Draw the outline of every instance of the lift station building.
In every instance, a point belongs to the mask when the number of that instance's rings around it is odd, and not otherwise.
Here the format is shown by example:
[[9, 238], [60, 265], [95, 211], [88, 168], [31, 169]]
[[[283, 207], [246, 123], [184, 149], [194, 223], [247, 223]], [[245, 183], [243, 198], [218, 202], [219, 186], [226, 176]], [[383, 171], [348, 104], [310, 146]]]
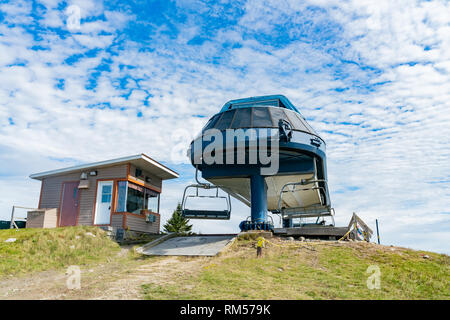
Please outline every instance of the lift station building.
[[160, 196], [162, 189], [162, 180], [178, 178], [179, 174], [144, 154], [136, 155], [49, 171], [30, 175], [30, 178], [42, 181], [38, 209], [28, 213], [27, 227], [58, 227], [82, 225], [91, 225], [133, 231], [139, 233], [159, 233], [160, 227]]

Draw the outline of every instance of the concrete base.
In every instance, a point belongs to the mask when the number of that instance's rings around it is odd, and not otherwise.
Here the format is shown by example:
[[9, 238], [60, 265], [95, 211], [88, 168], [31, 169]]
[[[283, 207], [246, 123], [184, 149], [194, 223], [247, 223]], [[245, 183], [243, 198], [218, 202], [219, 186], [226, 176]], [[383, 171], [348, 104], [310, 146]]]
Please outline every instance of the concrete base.
[[255, 239], [261, 236], [261, 237], [268, 238], [272, 238], [273, 236], [272, 232], [270, 231], [252, 230], [248, 230], [250, 231], [245, 231], [238, 234], [239, 239], [240, 238], [249, 239]]
[[214, 256], [221, 252], [230, 242], [234, 240], [235, 235], [210, 235], [206, 236], [183, 236], [170, 238], [154, 246], [145, 248], [139, 252], [145, 255], [179, 256]]

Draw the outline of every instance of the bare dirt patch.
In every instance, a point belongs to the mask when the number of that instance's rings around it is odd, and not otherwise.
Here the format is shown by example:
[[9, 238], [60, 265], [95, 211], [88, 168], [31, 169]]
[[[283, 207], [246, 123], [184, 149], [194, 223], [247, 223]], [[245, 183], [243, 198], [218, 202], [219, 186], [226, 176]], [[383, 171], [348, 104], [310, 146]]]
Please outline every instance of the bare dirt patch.
[[209, 257], [135, 257], [131, 259], [127, 256], [132, 246], [124, 246], [115, 259], [111, 259], [109, 263], [99, 265], [89, 268], [81, 269], [81, 290], [68, 290], [66, 283], [68, 276], [62, 271], [47, 271], [21, 277], [0, 279], [0, 299], [102, 299], [142, 299], [141, 287], [142, 283], [151, 283], [159, 285], [175, 282], [177, 278], [196, 273], [209, 261]]

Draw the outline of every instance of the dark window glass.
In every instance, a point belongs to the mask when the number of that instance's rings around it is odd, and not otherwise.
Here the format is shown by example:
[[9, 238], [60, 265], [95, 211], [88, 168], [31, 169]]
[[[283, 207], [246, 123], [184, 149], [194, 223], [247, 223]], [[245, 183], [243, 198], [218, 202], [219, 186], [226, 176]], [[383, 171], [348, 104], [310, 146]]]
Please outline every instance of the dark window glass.
[[142, 209], [144, 209], [144, 192], [143, 188], [135, 188], [131, 183], [129, 189], [128, 187], [127, 200], [127, 212], [133, 213], [140, 214]]
[[214, 127], [215, 128], [219, 130], [224, 130], [229, 128], [234, 115], [236, 110], [235, 109], [228, 111], [224, 112], [222, 116]]
[[214, 126], [219, 118], [220, 118], [221, 114], [217, 114], [211, 118], [208, 122], [204, 128], [204, 130], [210, 129], [210, 128], [214, 127]]
[[272, 127], [272, 123], [268, 108], [264, 107], [256, 107], [251, 109], [253, 109], [253, 118], [252, 127]]
[[[149, 189], [136, 185], [132, 183], [128, 183], [128, 186], [126, 198], [126, 211], [131, 213], [140, 214], [142, 210], [149, 210], [153, 212], [158, 212], [158, 205], [159, 193], [153, 191]], [[124, 202], [120, 200], [120, 193], [119, 195], [118, 206], [117, 211], [122, 213], [123, 207], [119, 204]], [[120, 185], [119, 188], [119, 194], [120, 192], [120, 188], [124, 186]]]
[[249, 127], [251, 126], [251, 108], [242, 108], [240, 109], [236, 109], [236, 115], [231, 126], [232, 129]]
[[235, 108], [245, 108], [249, 107], [268, 106], [272, 106], [277, 107], [279, 106], [279, 102], [277, 98], [276, 100], [271, 100], [255, 102], [240, 103], [232, 104], [232, 107]]

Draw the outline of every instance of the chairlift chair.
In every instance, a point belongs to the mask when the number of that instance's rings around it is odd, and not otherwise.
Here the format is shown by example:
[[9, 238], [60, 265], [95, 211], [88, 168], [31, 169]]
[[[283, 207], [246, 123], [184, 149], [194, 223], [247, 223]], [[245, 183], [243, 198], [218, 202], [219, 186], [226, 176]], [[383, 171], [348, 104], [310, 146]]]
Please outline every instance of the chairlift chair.
[[[335, 226], [334, 213], [334, 209], [327, 205], [322, 193], [323, 192], [328, 198], [328, 187], [326, 179], [317, 179], [316, 161], [314, 161], [315, 176], [311, 179], [305, 180], [303, 179], [299, 182], [295, 182], [287, 183], [281, 187], [278, 204], [278, 213], [282, 221], [285, 219], [317, 217], [316, 223], [318, 226], [320, 217], [330, 216], [332, 221], [332, 225]], [[302, 191], [308, 191], [311, 190], [317, 190], [320, 203], [305, 207], [291, 207], [287, 208], [283, 206], [283, 196], [284, 194]], [[325, 187], [319, 185], [319, 183], [323, 183]]]
[[[197, 175], [198, 171], [196, 168], [196, 178], [197, 184], [192, 184], [187, 186], [184, 191], [183, 195], [182, 206], [182, 217], [190, 219], [207, 219], [226, 220], [230, 220], [231, 210], [231, 199], [230, 195], [227, 191], [225, 196], [220, 196], [219, 191], [220, 187], [212, 185], [208, 183], [203, 183], [199, 182]], [[225, 199], [227, 205], [227, 209], [223, 210], [189, 209], [186, 208], [186, 203], [188, 198], [202, 198], [221, 199]], [[214, 195], [199, 195], [199, 189], [209, 190], [213, 189], [217, 190]], [[188, 194], [188, 189], [195, 189], [195, 194]]]

